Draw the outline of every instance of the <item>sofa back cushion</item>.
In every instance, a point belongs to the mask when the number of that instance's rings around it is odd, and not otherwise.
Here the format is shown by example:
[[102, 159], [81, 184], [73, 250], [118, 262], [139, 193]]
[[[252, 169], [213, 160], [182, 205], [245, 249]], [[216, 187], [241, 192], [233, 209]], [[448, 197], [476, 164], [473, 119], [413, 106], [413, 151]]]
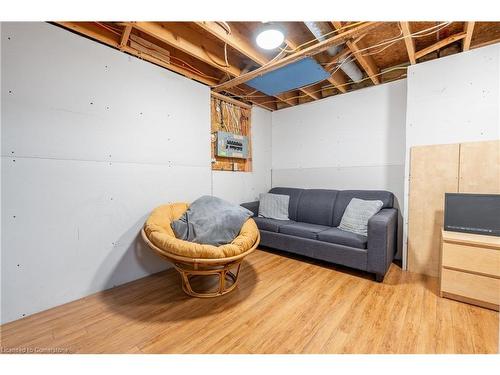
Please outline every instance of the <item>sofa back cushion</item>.
[[261, 193], [259, 200], [259, 207], [258, 216], [261, 217], [279, 220], [289, 220], [289, 195], [281, 195], [269, 193]]
[[333, 215], [333, 221], [332, 225], [336, 227], [340, 224], [343, 215], [347, 206], [353, 198], [356, 198], [366, 200], [380, 200], [383, 204], [382, 208], [392, 208], [394, 203], [394, 194], [388, 191], [374, 190], [345, 190], [343, 191], [339, 191], [337, 197], [335, 204]]
[[283, 195], [287, 195], [290, 197], [288, 209], [290, 214], [288, 216], [290, 220], [297, 220], [297, 209], [300, 197], [304, 190], [304, 189], [295, 188], [279, 187], [275, 187], [270, 190], [269, 193]]
[[305, 189], [300, 196], [298, 206], [297, 217], [296, 221], [314, 224], [332, 226], [334, 208], [338, 192], [337, 190], [315, 189]]

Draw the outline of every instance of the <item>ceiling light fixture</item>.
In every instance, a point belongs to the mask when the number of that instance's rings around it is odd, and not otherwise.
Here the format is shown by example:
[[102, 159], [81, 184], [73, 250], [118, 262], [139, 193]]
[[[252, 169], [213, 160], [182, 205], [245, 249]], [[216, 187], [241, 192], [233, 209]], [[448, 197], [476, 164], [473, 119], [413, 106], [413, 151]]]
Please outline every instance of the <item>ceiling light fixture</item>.
[[272, 50], [280, 46], [284, 41], [285, 37], [283, 31], [278, 27], [274, 25], [270, 24], [261, 29], [259, 33], [256, 38], [256, 42], [259, 47], [268, 50]]

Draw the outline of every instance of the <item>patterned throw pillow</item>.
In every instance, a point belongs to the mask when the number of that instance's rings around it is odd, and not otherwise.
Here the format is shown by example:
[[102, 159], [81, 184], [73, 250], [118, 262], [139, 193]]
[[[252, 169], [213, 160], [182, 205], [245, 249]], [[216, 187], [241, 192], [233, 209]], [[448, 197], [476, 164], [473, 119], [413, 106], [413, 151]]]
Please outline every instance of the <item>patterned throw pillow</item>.
[[365, 236], [367, 236], [367, 232], [368, 220], [373, 216], [380, 211], [383, 205], [383, 202], [379, 200], [364, 200], [356, 198], [353, 198], [349, 203], [345, 210], [338, 228], [342, 230], [351, 232]]
[[288, 195], [284, 195], [266, 193], [260, 194], [259, 205], [259, 217], [269, 218], [273, 219], [282, 220], [289, 220], [288, 213], [289, 201], [290, 197]]

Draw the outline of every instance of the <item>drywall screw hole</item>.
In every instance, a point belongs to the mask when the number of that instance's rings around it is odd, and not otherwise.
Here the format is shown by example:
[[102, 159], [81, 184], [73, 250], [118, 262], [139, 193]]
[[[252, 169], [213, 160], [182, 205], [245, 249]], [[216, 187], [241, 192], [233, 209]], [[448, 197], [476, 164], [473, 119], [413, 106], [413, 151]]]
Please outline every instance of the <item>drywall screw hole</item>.
[[107, 106], [106, 109], [109, 110], [109, 106]]
[[13, 158], [13, 162], [16, 162], [15, 158], [14, 160]]
[[14, 220], [16, 217], [14, 214], [13, 216]]
[[22, 314], [23, 318], [26, 314]]
[[93, 105], [95, 103], [91, 102], [90, 101], [90, 105]]
[[9, 40], [11, 40], [11, 37], [6, 38]]
[[19, 263], [18, 265], [17, 263], [17, 267], [20, 267]]

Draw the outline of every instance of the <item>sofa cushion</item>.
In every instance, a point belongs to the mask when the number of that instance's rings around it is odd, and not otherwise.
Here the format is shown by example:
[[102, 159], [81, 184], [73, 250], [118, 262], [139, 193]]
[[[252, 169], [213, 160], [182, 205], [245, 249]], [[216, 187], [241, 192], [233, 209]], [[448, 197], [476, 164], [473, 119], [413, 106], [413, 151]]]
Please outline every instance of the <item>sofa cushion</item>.
[[318, 233], [318, 240], [325, 242], [353, 247], [363, 249], [367, 249], [367, 237], [354, 233], [341, 230], [337, 228], [331, 228], [329, 229]]
[[288, 214], [289, 200], [290, 199], [288, 195], [283, 195], [268, 193], [260, 194], [258, 216], [266, 218], [281, 220], [288, 220], [289, 218]]
[[338, 228], [342, 230], [351, 232], [366, 236], [368, 235], [368, 222], [370, 218], [380, 211], [383, 204], [383, 202], [379, 200], [362, 200], [357, 198], [353, 198], [346, 208]]
[[289, 204], [289, 216], [288, 214], [290, 220], [297, 220], [297, 210], [298, 204], [300, 197], [304, 190], [305, 189], [294, 188], [278, 187], [270, 189], [269, 193], [283, 195], [287, 195], [290, 197]]
[[279, 233], [291, 235], [299, 237], [313, 239], [317, 239], [317, 234], [323, 231], [331, 228], [332, 227], [320, 225], [301, 222], [296, 222], [296, 223], [280, 226]]
[[279, 232], [280, 225], [281, 226], [295, 223], [294, 221], [288, 220], [279, 220], [267, 218], [259, 217], [255, 217], [253, 218], [256, 223], [259, 230], [261, 230], [273, 232]]
[[298, 222], [302, 222], [321, 225], [331, 226], [332, 222], [335, 203], [338, 191], [334, 190], [316, 189], [308, 189], [303, 191], [300, 197], [298, 206], [297, 219]]
[[382, 208], [392, 208], [394, 203], [394, 194], [388, 191], [374, 190], [345, 190], [343, 191], [339, 191], [337, 197], [335, 204], [334, 211], [332, 226], [337, 227], [340, 223], [345, 210], [347, 206], [353, 198], [356, 198], [366, 200], [379, 200], [383, 202]]

